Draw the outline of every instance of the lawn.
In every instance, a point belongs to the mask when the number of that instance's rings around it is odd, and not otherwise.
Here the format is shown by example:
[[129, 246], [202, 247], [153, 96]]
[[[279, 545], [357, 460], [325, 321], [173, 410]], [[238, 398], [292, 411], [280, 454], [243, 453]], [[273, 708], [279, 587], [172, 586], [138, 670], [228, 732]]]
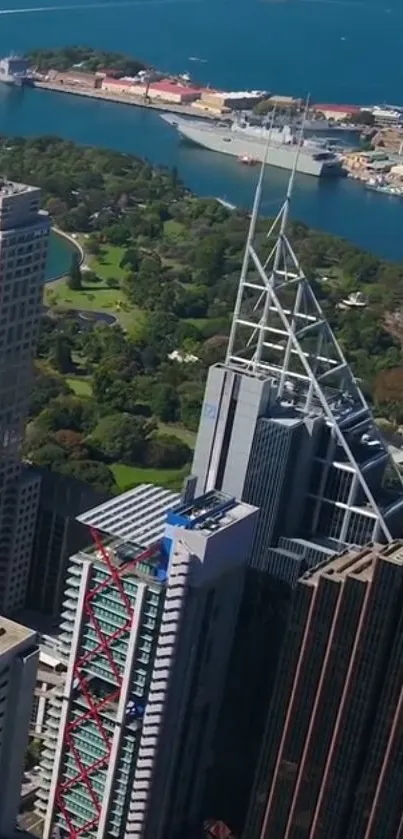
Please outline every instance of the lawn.
[[184, 478], [189, 470], [189, 466], [181, 469], [174, 469], [170, 470], [162, 469], [150, 469], [116, 463], [110, 466], [120, 491], [125, 491], [138, 485], [144, 483], [150, 483], [160, 485], [167, 488], [179, 491], [181, 489]]
[[92, 397], [92, 391], [91, 384], [89, 379], [75, 376], [68, 376], [64, 379], [68, 385], [74, 392], [78, 396]]
[[53, 308], [57, 307], [87, 311], [101, 311], [114, 315], [125, 328], [129, 329], [135, 325], [135, 319], [142, 314], [139, 310], [129, 304], [119, 288], [109, 288], [104, 281], [93, 283], [85, 283], [85, 271], [83, 277], [83, 288], [78, 291], [71, 290], [64, 278], [47, 284], [45, 288], [45, 305]]
[[101, 253], [97, 256], [88, 256], [88, 261], [89, 267], [103, 279], [111, 278], [122, 279], [126, 274], [125, 270], [120, 267], [120, 262], [125, 252], [124, 247], [112, 246], [102, 247]]

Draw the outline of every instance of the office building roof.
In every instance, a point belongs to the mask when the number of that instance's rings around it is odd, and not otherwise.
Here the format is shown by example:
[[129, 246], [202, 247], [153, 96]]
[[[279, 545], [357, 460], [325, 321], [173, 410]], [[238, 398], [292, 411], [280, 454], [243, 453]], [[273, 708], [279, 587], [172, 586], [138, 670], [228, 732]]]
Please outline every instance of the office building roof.
[[0, 655], [4, 653], [28, 639], [36, 637], [34, 632], [29, 628], [4, 617], [0, 617]]
[[38, 187], [10, 181], [8, 181], [0, 177], [0, 198], [15, 195], [21, 194], [22, 193], [37, 192], [39, 191]]
[[166, 520], [166, 514], [180, 503], [181, 499], [180, 494], [154, 485], [143, 484], [94, 508], [78, 517], [78, 521], [88, 526], [124, 540], [137, 543], [145, 547], [152, 545], [164, 535]]
[[382, 559], [396, 564], [403, 565], [403, 542], [398, 540], [386, 546], [372, 545], [360, 550], [356, 548], [351, 549], [308, 572], [303, 578], [305, 583], [316, 585], [322, 577], [331, 577], [336, 580], [343, 581], [350, 576], [366, 581], [371, 580], [377, 560]]

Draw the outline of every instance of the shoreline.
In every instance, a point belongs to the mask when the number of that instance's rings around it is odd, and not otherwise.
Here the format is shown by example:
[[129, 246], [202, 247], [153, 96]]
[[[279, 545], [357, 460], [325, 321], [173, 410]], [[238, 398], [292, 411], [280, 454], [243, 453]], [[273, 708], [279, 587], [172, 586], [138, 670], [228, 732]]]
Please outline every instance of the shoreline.
[[[62, 230], [55, 225], [51, 225], [51, 231], [56, 235], [70, 243], [75, 249], [75, 250], [79, 255], [79, 264], [81, 268], [84, 265], [85, 261], [85, 251], [81, 243], [76, 240], [72, 235]], [[66, 272], [63, 272], [45, 281], [45, 285], [49, 285], [60, 280], [66, 276]]]
[[85, 89], [82, 87], [68, 86], [50, 82], [42, 82], [35, 81], [31, 88], [37, 90], [42, 90], [79, 96], [102, 102], [109, 102], [113, 104], [121, 104], [153, 111], [157, 112], [164, 112], [204, 119], [212, 121], [217, 119], [217, 115], [200, 109], [200, 111], [190, 106], [160, 101], [161, 102], [146, 102], [140, 97], [115, 94], [100, 90], [92, 89]]

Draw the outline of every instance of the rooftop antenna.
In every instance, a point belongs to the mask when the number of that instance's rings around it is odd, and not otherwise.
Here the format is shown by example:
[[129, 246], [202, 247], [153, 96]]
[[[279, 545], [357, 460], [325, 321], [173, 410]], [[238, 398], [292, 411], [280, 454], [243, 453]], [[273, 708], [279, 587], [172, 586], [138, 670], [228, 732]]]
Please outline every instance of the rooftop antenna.
[[243, 261], [241, 271], [240, 281], [235, 305], [228, 346], [226, 363], [228, 363], [234, 344], [237, 325], [237, 318], [239, 315], [242, 302], [244, 284], [247, 278], [249, 262], [250, 249], [253, 243], [256, 229], [256, 223], [258, 218], [262, 195], [264, 177], [271, 140], [274, 121], [276, 113], [276, 104], [271, 114], [268, 136], [263, 158], [260, 169], [253, 204]]
[[[303, 145], [305, 124], [309, 105], [309, 96], [306, 102], [285, 199], [267, 234], [267, 241], [275, 241], [265, 261], [259, 259], [255, 234], [262, 193], [264, 173], [270, 141], [270, 133], [256, 189], [225, 364], [234, 370], [253, 376], [272, 379], [278, 401], [287, 404], [291, 401], [304, 416], [320, 416], [332, 430], [335, 452], [338, 445], [344, 451], [342, 468], [352, 476], [351, 499], [356, 498], [358, 486], [365, 501], [362, 505], [363, 515], [371, 520], [368, 529], [373, 541], [392, 541], [387, 518], [379, 506], [362, 467], [356, 459], [361, 454], [355, 443], [363, 437], [371, 442], [372, 448], [368, 448], [368, 456], [388, 464], [388, 496], [392, 498], [392, 483], [396, 493], [394, 503], [399, 510], [403, 504], [402, 479], [390, 458], [385, 444], [378, 431], [368, 406], [287, 236], [287, 225], [297, 169]], [[353, 520], [358, 512], [350, 500], [343, 508], [343, 512], [335, 537], [341, 545], [351, 541], [350, 535], [355, 527]], [[348, 430], [347, 417], [360, 419], [357, 439], [352, 440]]]

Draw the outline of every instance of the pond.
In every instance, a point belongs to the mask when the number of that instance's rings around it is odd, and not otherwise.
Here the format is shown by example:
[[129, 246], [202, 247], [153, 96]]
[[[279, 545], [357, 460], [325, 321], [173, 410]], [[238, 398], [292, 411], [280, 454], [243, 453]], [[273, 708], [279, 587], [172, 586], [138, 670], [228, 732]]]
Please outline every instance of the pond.
[[52, 231], [50, 238], [49, 249], [46, 272], [45, 281], [48, 282], [61, 276], [69, 271], [71, 264], [72, 256], [75, 250], [74, 246], [68, 240]]

